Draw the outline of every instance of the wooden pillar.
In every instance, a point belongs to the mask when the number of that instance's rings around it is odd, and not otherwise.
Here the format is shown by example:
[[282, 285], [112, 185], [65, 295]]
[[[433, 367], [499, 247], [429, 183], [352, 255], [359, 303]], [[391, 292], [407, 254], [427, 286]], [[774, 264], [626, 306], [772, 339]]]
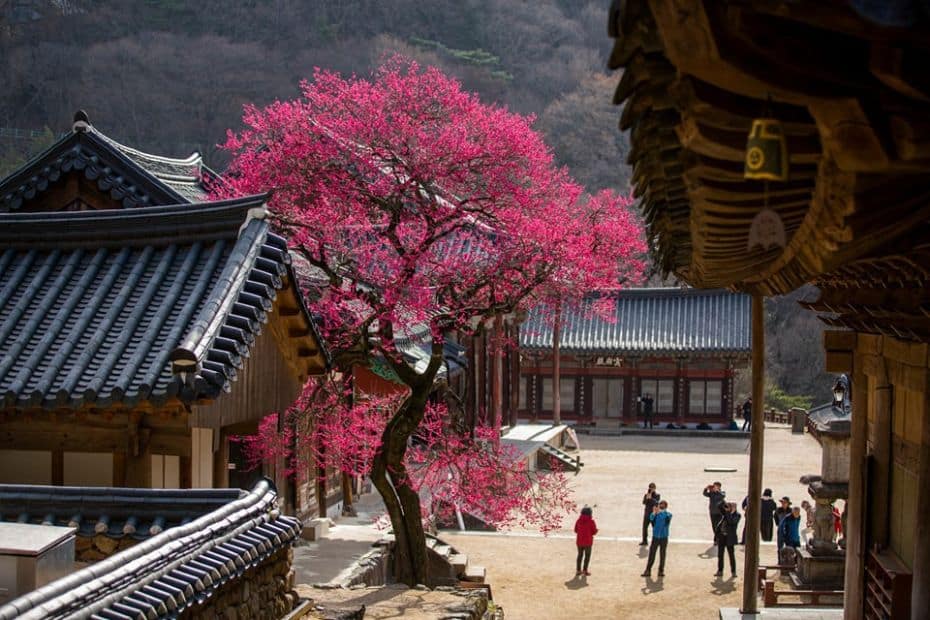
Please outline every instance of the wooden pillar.
[[[510, 393], [509, 426], [515, 426], [518, 421], [518, 413], [520, 401], [520, 393], [523, 388], [521, 381], [520, 356], [519, 346], [514, 345], [510, 355]], [[519, 338], [519, 325], [515, 323], [512, 327], [514, 331], [512, 335], [515, 339]]]
[[[64, 452], [61, 450], [53, 450], [51, 454], [52, 459], [51, 466], [51, 484], [57, 486], [62, 486], [64, 483], [64, 461], [63, 456]], [[114, 453], [114, 473], [113, 486], [119, 486], [123, 478], [122, 474], [123, 470], [117, 467], [117, 455], [121, 453]], [[117, 478], [117, 473], [121, 474]]]
[[492, 373], [491, 381], [492, 383], [492, 417], [491, 422], [492, 428], [498, 429], [502, 426], [503, 412], [503, 321], [502, 317], [498, 316], [494, 318], [493, 336], [491, 339]]
[[478, 339], [476, 335], [470, 336], [470, 345], [467, 350], [467, 358], [466, 387], [465, 412], [465, 422], [466, 428], [470, 431], [474, 429], [476, 424], [478, 403], [477, 396], [477, 357]]
[[685, 411], [689, 401], [688, 400], [687, 383], [684, 371], [685, 362], [682, 358], [678, 358], [676, 372], [675, 399], [676, 403], [676, 424], [681, 425], [685, 425]]
[[638, 367], [638, 362], [635, 358], [631, 363], [632, 373], [629, 380], [629, 389], [626, 390], [623, 414], [623, 422], [628, 426], [634, 426], [636, 423], [637, 410], [636, 403], [636, 399], [640, 394], [641, 391]]
[[854, 372], [852, 386], [852, 399], [849, 482], [846, 508], [847, 520], [844, 536], [846, 543], [844, 599], [844, 616], [846, 620], [859, 620], [863, 619], [864, 591], [864, 569], [867, 551], [865, 531], [866, 517], [866, 455], [868, 424], [868, 383], [867, 376], [859, 370], [859, 361], [854, 359]]
[[553, 425], [557, 425], [561, 424], [560, 380], [561, 379], [560, 366], [560, 347], [561, 325], [561, 305], [559, 301], [556, 306], [553, 329], [552, 372], [552, 405]]
[[868, 522], [870, 546], [876, 544], [885, 547], [889, 540], [889, 521], [887, 515], [889, 514], [892, 459], [891, 445], [892, 435], [893, 386], [889, 385], [879, 385], [875, 391], [875, 415], [872, 427], [872, 457], [869, 486], [870, 495], [869, 502], [870, 517]]
[[[927, 586], [930, 581], [930, 520], [919, 514], [916, 518], [914, 560], [913, 558], [911, 613], [912, 620], [917, 620], [924, 617], [930, 607], [930, 590]], [[920, 456], [917, 480], [917, 494], [916, 503], [919, 511], [930, 502], [930, 385], [924, 385], [922, 423]]]
[[741, 613], [749, 614], [758, 612], [758, 574], [760, 540], [760, 506], [762, 491], [762, 475], [764, 444], [764, 422], [763, 418], [764, 396], [765, 347], [764, 336], [764, 297], [755, 293], [752, 298], [752, 374], [753, 420], [751, 435], [748, 492], [749, 501], [746, 513], [745, 559]]
[[485, 421], [488, 412], [487, 407], [487, 373], [486, 369], [487, 353], [487, 335], [483, 324], [479, 329], [476, 339], [475, 364], [476, 397], [475, 420], [476, 425]]

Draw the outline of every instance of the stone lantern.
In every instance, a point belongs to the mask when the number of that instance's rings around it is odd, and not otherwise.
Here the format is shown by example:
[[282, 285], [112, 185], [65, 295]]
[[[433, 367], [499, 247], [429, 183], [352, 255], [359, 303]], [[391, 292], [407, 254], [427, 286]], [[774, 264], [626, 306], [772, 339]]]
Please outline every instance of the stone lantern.
[[[833, 511], [833, 503], [838, 499], [846, 499], [848, 495], [851, 426], [848, 379], [843, 374], [834, 386], [834, 402], [811, 411], [809, 416], [822, 448], [821, 474], [801, 476], [801, 482], [808, 485], [808, 491], [815, 504], [815, 519], [813, 535], [799, 551], [797, 569], [791, 573], [796, 586], [817, 589], [842, 589], [844, 580], [845, 554], [845, 541], [836, 544]], [[843, 517], [845, 523], [845, 507]]]

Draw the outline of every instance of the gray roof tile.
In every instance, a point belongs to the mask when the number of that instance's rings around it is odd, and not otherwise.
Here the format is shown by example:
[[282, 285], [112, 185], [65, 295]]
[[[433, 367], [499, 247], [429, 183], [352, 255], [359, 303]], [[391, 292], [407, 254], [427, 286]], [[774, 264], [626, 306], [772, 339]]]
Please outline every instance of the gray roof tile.
[[[7, 407], [105, 405], [149, 400], [157, 403], [175, 395], [186, 400], [215, 396], [230, 387], [281, 286], [294, 284], [284, 240], [271, 233], [264, 219], [250, 219], [250, 212], [263, 206], [264, 196], [226, 201], [92, 212], [0, 214], [0, 396]], [[172, 371], [171, 362], [179, 359], [192, 360], [197, 371], [184, 380]]]
[[[667, 288], [663, 289], [628, 289], [618, 293], [615, 321], [605, 320], [594, 311], [594, 298], [586, 298], [576, 307], [567, 307], [563, 310], [560, 346], [563, 352], [608, 355], [630, 354], [639, 355], [660, 354], [665, 355], [688, 354], [748, 354], [751, 346], [750, 313], [750, 298], [746, 295], [717, 290]], [[520, 345], [523, 350], [552, 350], [552, 312], [536, 307], [521, 327]]]

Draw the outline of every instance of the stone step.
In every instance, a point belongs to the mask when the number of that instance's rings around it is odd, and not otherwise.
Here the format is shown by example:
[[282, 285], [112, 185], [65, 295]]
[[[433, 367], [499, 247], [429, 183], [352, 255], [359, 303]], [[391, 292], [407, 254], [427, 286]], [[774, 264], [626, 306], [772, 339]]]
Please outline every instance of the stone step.
[[486, 578], [486, 569], [482, 566], [471, 565], [467, 566], [461, 580], [478, 583], [484, 583]]
[[433, 548], [434, 552], [435, 552], [441, 557], [445, 559], [449, 559], [452, 554], [454, 553], [454, 549], [450, 546], [445, 544], [439, 544]]
[[449, 561], [456, 575], [460, 575], [465, 572], [468, 562], [467, 555], [459, 553], [450, 555]]

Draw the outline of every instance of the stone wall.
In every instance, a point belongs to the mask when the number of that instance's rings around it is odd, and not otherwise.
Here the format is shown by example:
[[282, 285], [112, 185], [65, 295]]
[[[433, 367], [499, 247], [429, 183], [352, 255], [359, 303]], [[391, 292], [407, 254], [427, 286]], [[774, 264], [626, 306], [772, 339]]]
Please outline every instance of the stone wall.
[[75, 561], [82, 563], [94, 563], [134, 546], [140, 541], [128, 536], [118, 539], [99, 534], [94, 536], [75, 536]]
[[278, 551], [259, 565], [250, 569], [243, 574], [224, 585], [203, 603], [187, 609], [180, 617], [185, 620], [278, 620], [294, 609], [299, 599], [295, 589], [295, 574], [292, 568], [293, 551], [290, 547]]

